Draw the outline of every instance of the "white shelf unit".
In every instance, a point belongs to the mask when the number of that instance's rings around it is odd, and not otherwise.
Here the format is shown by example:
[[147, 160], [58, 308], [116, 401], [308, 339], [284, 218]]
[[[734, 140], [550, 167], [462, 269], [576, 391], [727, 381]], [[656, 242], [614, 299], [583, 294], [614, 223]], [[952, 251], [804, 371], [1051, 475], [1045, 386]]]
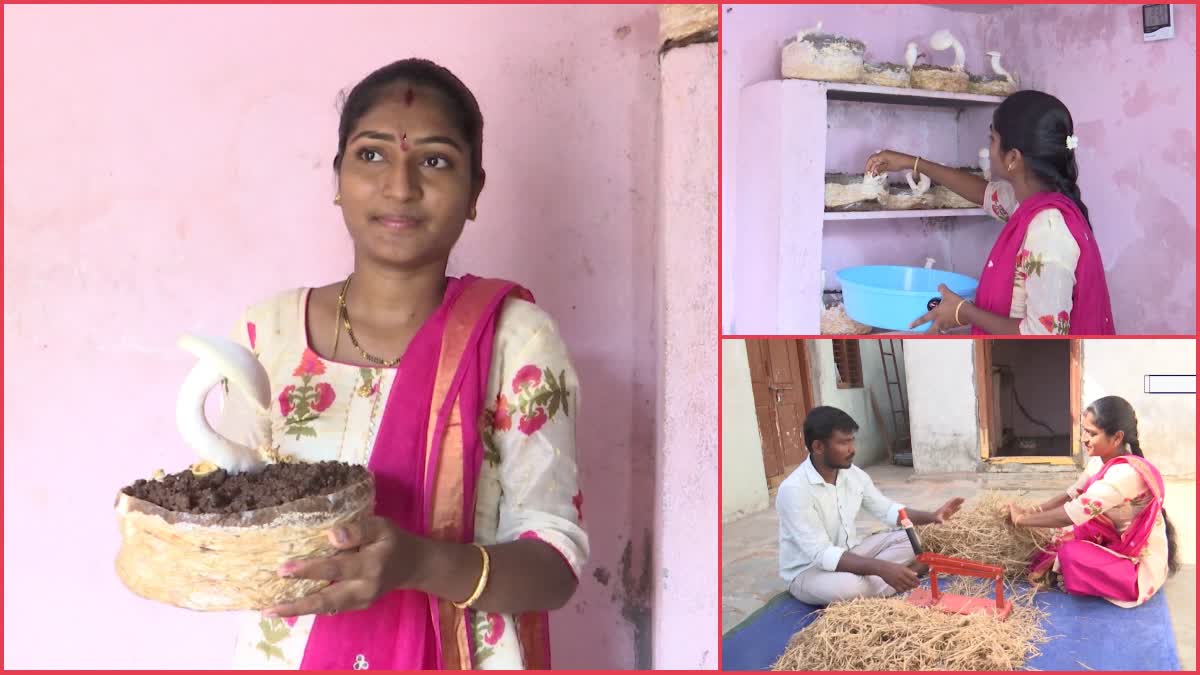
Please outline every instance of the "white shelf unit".
[[994, 106], [1003, 101], [1003, 97], [984, 95], [870, 85], [863, 84], [812, 82], [816, 85], [824, 89], [829, 100], [916, 105], [932, 107], [943, 107], [960, 108], [968, 106]]
[[985, 216], [986, 212], [981, 208], [966, 208], [962, 209], [938, 209], [910, 210], [825, 212], [824, 221], [879, 220], [886, 219], [926, 218], [939, 217], [964, 217]]
[[[924, 120], [924, 138], [936, 138], [944, 147], [931, 160], [963, 166], [977, 165], [977, 150], [986, 143], [987, 118], [1002, 97], [854, 84], [774, 79], [745, 87], [740, 96], [735, 174], [737, 197], [735, 208], [736, 248], [731, 265], [737, 312], [732, 321], [735, 333], [746, 335], [818, 335], [820, 326], [819, 299], [822, 293], [821, 269], [832, 277], [836, 270], [826, 264], [826, 248], [843, 257], [852, 246], [846, 242], [862, 236], [862, 250], [895, 254], [895, 250], [879, 236], [895, 220], [897, 242], [908, 236], [899, 229], [906, 221], [927, 230], [931, 219], [984, 219], [983, 208], [892, 211], [824, 212], [824, 180], [828, 171], [853, 171], [852, 166], [830, 167], [829, 156], [862, 158], [879, 147], [889, 147], [897, 132], [887, 124], [909, 127], [916, 120]], [[973, 266], [986, 251], [977, 239], [994, 234], [981, 228], [979, 234], [964, 238], [963, 249], [958, 256]], [[946, 268], [945, 260], [956, 258], [946, 234], [937, 267]], [[838, 126], [871, 125], [861, 134], [852, 134]], [[838, 228], [828, 246], [828, 228]], [[913, 152], [924, 152], [917, 141]]]

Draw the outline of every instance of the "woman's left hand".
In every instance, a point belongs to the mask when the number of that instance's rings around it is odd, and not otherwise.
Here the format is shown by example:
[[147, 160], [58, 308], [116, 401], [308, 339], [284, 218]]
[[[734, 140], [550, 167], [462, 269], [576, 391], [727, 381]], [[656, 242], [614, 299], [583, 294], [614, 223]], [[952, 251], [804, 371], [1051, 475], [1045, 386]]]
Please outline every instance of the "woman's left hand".
[[942, 284], [937, 288], [942, 297], [940, 303], [931, 310], [910, 324], [910, 329], [931, 321], [932, 325], [928, 332], [942, 334], [946, 333], [952, 329], [962, 327], [956, 320], [955, 315], [963, 298], [954, 293], [946, 285]]
[[334, 582], [320, 591], [291, 603], [270, 608], [262, 613], [268, 618], [297, 616], [311, 614], [326, 614], [365, 609], [381, 596], [392, 590], [409, 586], [416, 575], [425, 551], [425, 541], [400, 529], [384, 517], [372, 517], [344, 526], [329, 533], [330, 540], [341, 552], [327, 558], [285, 563], [278, 572], [281, 577], [325, 580]]
[[1020, 526], [1023, 524], [1018, 520], [1023, 516], [1028, 515], [1029, 512], [1025, 509], [1016, 504], [1010, 504], [1008, 516], [1011, 523], [1015, 526]]

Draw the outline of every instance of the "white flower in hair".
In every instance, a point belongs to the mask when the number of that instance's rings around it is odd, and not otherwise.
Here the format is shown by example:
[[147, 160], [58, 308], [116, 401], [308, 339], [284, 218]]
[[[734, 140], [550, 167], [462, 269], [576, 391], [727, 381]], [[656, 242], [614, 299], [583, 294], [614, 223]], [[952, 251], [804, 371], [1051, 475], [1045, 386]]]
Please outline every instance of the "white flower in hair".
[[1074, 150], [1078, 148], [1078, 137], [1074, 135], [1068, 135], [1066, 138], [1066, 147], [1071, 150]]

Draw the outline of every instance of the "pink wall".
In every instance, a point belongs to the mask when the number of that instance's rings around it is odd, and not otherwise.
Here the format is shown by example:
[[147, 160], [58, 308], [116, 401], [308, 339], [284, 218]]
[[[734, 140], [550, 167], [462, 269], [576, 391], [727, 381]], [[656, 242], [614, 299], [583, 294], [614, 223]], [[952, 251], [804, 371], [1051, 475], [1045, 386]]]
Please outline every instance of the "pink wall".
[[987, 22], [987, 36], [1010, 35], [1015, 66], [1028, 77], [1025, 85], [1049, 91], [1064, 101], [1073, 114], [1079, 139], [1080, 185], [1105, 262], [1118, 332], [1146, 334], [1195, 334], [1196, 298], [1195, 276], [1196, 226], [1196, 5], [1175, 4], [1176, 39], [1144, 44], [1141, 35], [1140, 5], [1077, 5], [1027, 6], [999, 13]]
[[5, 493], [5, 667], [220, 668], [230, 663], [232, 624], [227, 616], [195, 614], [142, 601], [120, 586], [112, 569], [119, 536], [111, 507], [118, 487], [157, 468], [180, 469], [193, 459], [178, 439], [173, 420], [174, 396], [191, 362], [173, 343], [184, 329], [224, 333], [244, 305], [285, 287], [329, 282], [347, 273], [351, 251], [332, 198], [331, 158], [336, 142], [336, 94], [372, 69], [404, 55], [424, 55], [442, 61], [474, 88], [486, 114], [488, 187], [452, 263], [454, 270], [513, 277], [528, 285], [559, 320], [579, 369], [586, 401], [579, 423], [583, 485], [594, 556], [574, 603], [553, 618], [557, 666], [619, 669], [635, 665], [635, 630], [624, 609], [647, 602], [653, 588], [636, 562], [649, 556], [654, 494], [653, 472], [638, 471], [654, 453], [656, 396], [654, 238], [658, 101], [657, 14], [652, 6], [612, 6], [7, 7], [5, 11], [5, 344], [6, 357]]
[[[976, 33], [977, 16], [917, 5], [724, 5], [723, 11], [722, 110], [722, 159], [724, 166], [739, 166], [737, 138], [740, 90], [751, 84], [780, 78], [780, 52], [785, 39], [821, 20], [824, 30], [859, 38], [868, 44], [868, 58], [901, 62], [907, 41], [925, 42], [934, 29], [948, 27], [967, 44]], [[827, 228], [826, 250], [820, 264], [829, 268], [831, 280], [835, 268], [859, 263], [884, 261], [857, 257], [863, 254], [856, 232], [871, 232], [873, 242], [882, 233], [892, 234], [890, 252], [897, 252], [904, 262], [919, 255], [923, 264], [924, 251], [947, 246], [947, 234], [922, 231], [920, 223], [888, 221], [868, 222], [860, 221]], [[843, 171], [853, 168], [852, 158], [882, 147], [924, 147], [942, 142], [932, 138], [927, 127], [912, 127], [902, 123], [912, 114], [892, 106], [884, 107], [869, 106], [872, 115], [899, 117], [886, 125], [887, 136], [851, 140], [843, 135], [843, 142], [830, 145], [829, 166]], [[722, 250], [725, 261], [747, 257], [738, 249], [746, 247], [755, 258], [762, 247], [744, 239], [760, 236], [757, 223], [740, 223], [734, 214], [741, 213], [733, 170], [722, 174]], [[768, 322], [755, 319], [764, 305], [759, 297], [738, 298], [734, 290], [746, 285], [732, 281], [732, 266], [723, 266], [722, 328], [727, 331], [734, 316], [751, 328], [736, 327], [742, 333]], [[839, 124], [850, 123], [852, 113], [839, 111], [839, 104], [832, 105], [830, 119]], [[967, 67], [976, 70], [982, 61], [968, 54]], [[937, 52], [936, 62], [942, 63], [953, 57]], [[810, 302], [810, 295], [802, 295], [796, 302]], [[747, 158], [746, 164], [758, 163], [758, 158]], [[810, 305], [819, 300], [812, 295]]]
[[658, 333], [661, 354], [659, 368], [657, 485], [653, 617], [654, 667], [658, 669], [712, 669], [717, 667], [718, 599], [715, 573], [718, 567], [717, 406], [716, 264], [717, 250], [717, 44], [708, 42], [669, 51], [662, 60], [662, 147], [658, 239], [660, 302]]
[[[1081, 185], [1105, 259], [1119, 332], [1131, 333], [1194, 333], [1195, 301], [1195, 7], [1176, 5], [1177, 38], [1161, 44], [1140, 42], [1138, 6], [1022, 6], [990, 12], [911, 5], [725, 5], [723, 10], [722, 115], [724, 165], [737, 166], [738, 97], [747, 84], [780, 78], [780, 52], [784, 39], [821, 19], [827, 31], [853, 36], [868, 43], [868, 58], [898, 61], [909, 39], [927, 45], [928, 35], [938, 28], [948, 28], [966, 45], [968, 70], [987, 71], [983, 51], [994, 48], [1005, 52], [1004, 64], [1022, 74], [1025, 86], [1045, 89], [1063, 99], [1075, 117], [1080, 140]], [[849, 225], [829, 228], [825, 263], [881, 262], [855, 257], [855, 242], [885, 236], [904, 261], [938, 241], [886, 220], [852, 232]], [[734, 172], [726, 172], [722, 177], [723, 249], [725, 260], [737, 260], [749, 224], [735, 222], [739, 207]], [[955, 226], [948, 236], [959, 258], [981, 258], [996, 227], [982, 219], [968, 219]], [[920, 128], [896, 123], [885, 134], [831, 152], [861, 153], [866, 146], [923, 149], [929, 145]], [[742, 305], [756, 300], [736, 298], [728, 264], [723, 271], [723, 328]], [[1161, 74], [1163, 82], [1152, 90], [1146, 73]], [[953, 58], [948, 53], [934, 52], [935, 62], [946, 64]]]

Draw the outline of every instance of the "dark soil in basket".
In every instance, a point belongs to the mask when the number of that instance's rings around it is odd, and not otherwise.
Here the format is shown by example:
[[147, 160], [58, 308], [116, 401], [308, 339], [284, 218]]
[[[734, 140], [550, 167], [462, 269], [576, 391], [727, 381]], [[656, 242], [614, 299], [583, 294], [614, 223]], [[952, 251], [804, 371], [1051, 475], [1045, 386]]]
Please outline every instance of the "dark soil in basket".
[[187, 470], [156, 480], [139, 479], [122, 490], [125, 494], [144, 500], [171, 511], [198, 514], [228, 514], [282, 505], [302, 498], [329, 494], [364, 480], [370, 474], [364, 466], [327, 461], [315, 463], [286, 463], [268, 464], [262, 472], [231, 475], [222, 469], [198, 476]]
[[959, 71], [954, 71], [951, 67], [941, 66], [930, 64], [918, 64], [913, 67], [913, 71], [931, 71], [954, 72], [961, 72]]
[[906, 66], [899, 64], [888, 62], [884, 62], [880, 63], [871, 63], [865, 64], [865, 69], [870, 72], [903, 72], [907, 70]]
[[985, 83], [1008, 82], [1006, 77], [994, 74], [987, 75], [969, 74], [969, 81], [973, 83]]
[[865, 52], [865, 43], [860, 41], [835, 35], [822, 33], [811, 33], [805, 35], [801, 40], [812, 45], [814, 48], [821, 49], [836, 45], [844, 46], [856, 52]]

